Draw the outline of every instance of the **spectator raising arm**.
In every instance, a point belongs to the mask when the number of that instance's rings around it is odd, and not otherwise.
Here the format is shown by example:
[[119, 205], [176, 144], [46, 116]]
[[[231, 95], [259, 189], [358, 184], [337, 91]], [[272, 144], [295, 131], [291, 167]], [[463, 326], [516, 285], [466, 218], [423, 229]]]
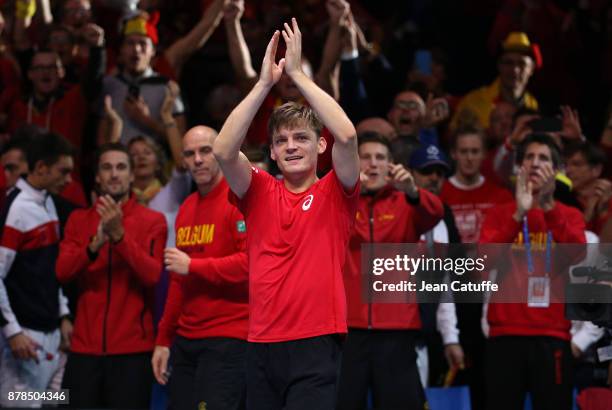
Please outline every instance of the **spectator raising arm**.
[[339, 69], [339, 61], [343, 46], [342, 41], [343, 30], [342, 23], [347, 24], [348, 16], [350, 12], [350, 7], [346, 1], [342, 0], [328, 0], [326, 6], [329, 16], [329, 27], [323, 50], [321, 63], [315, 77], [315, 81], [320, 87], [331, 95], [337, 100], [339, 99], [339, 87], [338, 83]]
[[180, 90], [178, 85], [175, 81], [170, 81], [167, 86], [166, 93], [162, 106], [160, 114], [164, 125], [166, 129], [166, 136], [175, 166], [182, 167], [182, 134], [174, 117], [172, 112], [176, 101], [180, 94]]
[[104, 98], [104, 116], [100, 121], [97, 131], [97, 142], [98, 146], [104, 145], [106, 143], [111, 143], [119, 142], [120, 140], [123, 128], [123, 120], [112, 105], [112, 100], [110, 95], [106, 95]]
[[257, 73], [252, 65], [250, 52], [242, 31], [240, 20], [244, 10], [244, 0], [230, 0], [224, 8], [223, 13], [228, 45], [228, 50], [231, 62], [238, 82], [243, 94], [247, 94], [253, 87], [257, 81]]
[[214, 0], [210, 6], [206, 9], [199, 22], [193, 27], [189, 33], [172, 44], [164, 53], [166, 59], [175, 72], [177, 77], [179, 77], [183, 66], [188, 59], [199, 49], [205, 44], [219, 24], [223, 15], [222, 10], [223, 10], [224, 0]]

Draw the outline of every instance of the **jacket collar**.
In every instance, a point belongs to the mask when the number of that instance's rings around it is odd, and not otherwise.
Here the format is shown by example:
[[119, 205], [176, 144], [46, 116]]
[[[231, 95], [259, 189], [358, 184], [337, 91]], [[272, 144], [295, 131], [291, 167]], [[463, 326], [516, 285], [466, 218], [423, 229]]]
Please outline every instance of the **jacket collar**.
[[19, 178], [16, 183], [16, 187], [20, 189], [23, 192], [29, 195], [34, 198], [35, 202], [40, 204], [44, 204], [48, 196], [47, 190], [40, 190], [35, 188], [31, 185], [23, 178]]
[[370, 191], [362, 190], [361, 192], [361, 196], [364, 197], [370, 197], [374, 201], [390, 196], [396, 190], [392, 185], [388, 184], [376, 191]]

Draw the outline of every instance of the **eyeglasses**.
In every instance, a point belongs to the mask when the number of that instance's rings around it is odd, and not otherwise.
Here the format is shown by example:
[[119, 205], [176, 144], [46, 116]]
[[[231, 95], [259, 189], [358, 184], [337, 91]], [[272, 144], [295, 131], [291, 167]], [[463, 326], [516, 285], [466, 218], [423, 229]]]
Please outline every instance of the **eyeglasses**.
[[399, 100], [394, 103], [394, 107], [398, 109], [405, 109], [407, 110], [412, 109], [419, 110], [422, 108], [420, 104], [419, 103], [415, 101], [411, 101]]

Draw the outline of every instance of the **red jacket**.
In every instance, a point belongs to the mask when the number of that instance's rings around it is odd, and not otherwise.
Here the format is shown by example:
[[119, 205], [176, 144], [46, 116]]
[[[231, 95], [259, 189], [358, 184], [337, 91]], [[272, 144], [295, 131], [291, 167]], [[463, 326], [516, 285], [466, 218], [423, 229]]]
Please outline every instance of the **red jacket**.
[[124, 238], [117, 244], [104, 244], [93, 261], [86, 250], [91, 237], [95, 235], [100, 219], [94, 207], [84, 210], [76, 210], [69, 216], [56, 265], [56, 273], [60, 282], [77, 281], [79, 292], [75, 325], [71, 343], [71, 350], [77, 353], [98, 355], [146, 352], [153, 350], [155, 337], [153, 328], [154, 286], [159, 280], [162, 269], [163, 250], [166, 242], [167, 228], [163, 215], [142, 206], [132, 197], [122, 206], [123, 214]]
[[8, 116], [8, 131], [12, 133], [21, 126], [29, 123], [59, 134], [63, 136], [75, 146], [80, 151], [84, 129], [88, 113], [88, 102], [79, 84], [57, 94], [52, 103], [49, 103], [41, 113], [26, 99], [20, 98], [15, 99], [9, 109]]
[[344, 270], [344, 279], [347, 298], [348, 324], [349, 328], [398, 329], [419, 329], [421, 325], [417, 303], [364, 303], [362, 297], [361, 248], [362, 243], [401, 243], [418, 242], [420, 235], [430, 230], [440, 221], [444, 213], [443, 205], [439, 198], [425, 190], [419, 188], [419, 204], [415, 206], [408, 203], [405, 194], [387, 185], [373, 196], [361, 195], [354, 228], [349, 244], [349, 249]]
[[246, 228], [243, 215], [228, 201], [229, 187], [224, 179], [204, 197], [197, 192], [191, 194], [181, 206], [175, 223], [177, 248], [190, 255], [189, 275], [185, 276], [171, 273], [169, 289], [164, 312], [160, 325], [156, 345], [170, 346], [176, 333], [190, 339], [197, 339], [213, 337], [227, 337], [246, 340], [248, 329], [248, 258], [246, 252]]
[[[535, 271], [541, 274], [545, 269], [545, 253], [547, 232], [551, 231], [553, 247], [552, 262], [550, 275], [551, 301], [554, 295], [561, 295], [568, 280], [568, 266], [582, 260], [585, 255], [585, 247], [580, 246], [563, 248], [566, 263], [558, 264], [559, 254], [555, 255], [554, 244], [585, 244], [585, 224], [581, 213], [577, 209], [555, 202], [555, 207], [546, 213], [540, 209], [533, 209], [526, 213]], [[503, 248], [485, 247], [489, 260], [504, 261], [504, 265], [508, 267], [500, 283], [501, 288], [526, 298], [528, 283], [528, 266], [524, 243], [522, 223], [516, 222], [513, 218], [517, 203], [513, 202], [491, 208], [485, 218], [480, 236], [481, 243], [498, 244], [514, 244]], [[488, 308], [488, 320], [490, 327], [490, 336], [547, 336], [570, 340], [570, 322], [564, 317], [564, 303], [552, 303], [546, 308], [528, 307], [527, 303], [492, 303], [496, 300], [494, 294]], [[503, 253], [491, 254], [496, 249]]]

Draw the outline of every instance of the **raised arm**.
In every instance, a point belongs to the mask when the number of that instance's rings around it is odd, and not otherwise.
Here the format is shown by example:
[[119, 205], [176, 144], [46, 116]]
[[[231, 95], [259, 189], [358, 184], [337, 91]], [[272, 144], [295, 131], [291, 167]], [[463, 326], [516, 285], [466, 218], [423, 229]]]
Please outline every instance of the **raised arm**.
[[286, 72], [291, 78], [299, 89], [301, 93], [321, 119], [323, 123], [333, 135], [335, 140], [332, 153], [333, 167], [342, 185], [348, 190], [353, 188], [359, 179], [359, 159], [358, 155], [356, 131], [353, 125], [338, 103], [329, 95], [315, 84], [310, 78], [303, 73], [301, 66], [301, 50], [302, 46], [301, 33], [295, 19], [292, 19], [292, 27], [285, 23], [282, 35], [285, 41], [287, 48], [285, 56], [286, 61], [285, 68]]
[[241, 26], [241, 17], [244, 11], [244, 0], [230, 0], [228, 4], [224, 7], [223, 15], [227, 38], [228, 46], [228, 51], [233, 68], [241, 89], [245, 95], [257, 82], [257, 73], [253, 67], [248, 46], [244, 38]]
[[164, 53], [167, 60], [174, 70], [177, 76], [180, 76], [181, 71], [184, 64], [193, 54], [205, 44], [221, 21], [224, 0], [214, 0], [210, 6], [206, 9], [198, 23], [193, 27], [189, 33], [172, 44]]
[[343, 47], [343, 39], [342, 41], [343, 30], [342, 25], [344, 20], [348, 20], [348, 14], [351, 8], [345, 0], [327, 0], [326, 6], [329, 16], [329, 27], [323, 50], [321, 63], [315, 77], [316, 84], [329, 94], [334, 97], [335, 100], [339, 100], [339, 62]]
[[213, 144], [213, 152], [231, 189], [238, 197], [242, 198], [249, 188], [251, 181], [251, 166], [245, 155], [240, 152], [240, 148], [243, 142], [250, 124], [273, 85], [280, 79], [285, 63], [284, 58], [275, 64], [275, 57], [280, 35], [277, 30], [269, 43], [266, 50], [259, 79], [250, 92], [236, 108], [230, 114]]

